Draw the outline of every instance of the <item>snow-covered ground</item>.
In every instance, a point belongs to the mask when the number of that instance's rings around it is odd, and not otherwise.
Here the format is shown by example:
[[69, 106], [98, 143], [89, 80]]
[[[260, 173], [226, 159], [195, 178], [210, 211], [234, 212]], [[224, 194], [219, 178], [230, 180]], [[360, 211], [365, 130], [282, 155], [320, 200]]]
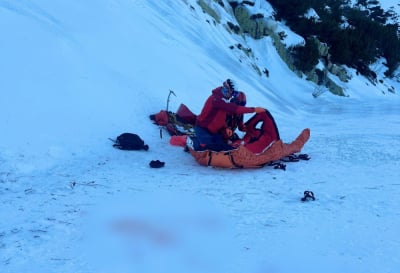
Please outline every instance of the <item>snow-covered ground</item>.
[[[354, 74], [352, 81], [344, 86], [348, 97], [337, 97], [326, 91], [316, 98], [312, 96], [316, 86], [297, 77], [280, 60], [269, 38], [258, 41], [228, 33], [223, 25], [213, 23], [194, 1], [99, 0], [95, 1], [0, 0], [0, 218], [0, 272], [61, 272], [65, 273], [110, 272], [248, 272], [314, 272], [395, 273], [400, 267], [400, 206], [399, 202], [400, 132], [399, 83], [388, 80], [375, 86]], [[159, 128], [151, 123], [149, 115], [165, 109], [169, 90], [175, 91], [168, 108], [175, 111], [182, 102], [198, 114], [211, 91], [229, 77], [235, 80], [239, 89], [246, 92], [249, 106], [261, 106], [269, 109], [276, 119], [282, 139], [289, 142], [305, 127], [311, 128], [311, 138], [302, 151], [310, 155], [312, 160], [287, 164], [286, 171], [265, 167], [261, 169], [224, 170], [199, 166], [191, 156], [180, 148], [170, 145], [167, 132], [160, 138]], [[149, 151], [124, 152], [113, 148], [109, 140], [124, 132], [138, 133], [150, 147]], [[222, 24], [234, 20], [229, 10], [217, 5]], [[254, 57], [248, 57], [241, 50], [228, 48], [239, 43], [252, 48]], [[317, 201], [300, 202], [304, 190], [313, 190]], [[270, 77], [258, 76], [252, 64], [268, 68]], [[153, 169], [147, 164], [156, 159], [166, 162], [165, 168]], [[387, 92], [387, 86], [395, 86], [396, 94]], [[256, 1], [259, 7], [264, 7], [263, 1]]]

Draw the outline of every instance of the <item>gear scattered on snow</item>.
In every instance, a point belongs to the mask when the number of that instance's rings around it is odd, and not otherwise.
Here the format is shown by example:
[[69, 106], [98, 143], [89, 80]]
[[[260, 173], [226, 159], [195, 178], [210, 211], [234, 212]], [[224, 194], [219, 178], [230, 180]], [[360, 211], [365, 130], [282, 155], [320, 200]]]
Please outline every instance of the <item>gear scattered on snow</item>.
[[165, 166], [165, 162], [164, 162], [157, 160], [152, 160], [149, 164], [150, 167], [153, 168], [160, 168]]
[[305, 197], [301, 198], [301, 201], [305, 202], [306, 201], [311, 201], [309, 200], [315, 201], [315, 197], [313, 192], [311, 191], [304, 191], [304, 196]]

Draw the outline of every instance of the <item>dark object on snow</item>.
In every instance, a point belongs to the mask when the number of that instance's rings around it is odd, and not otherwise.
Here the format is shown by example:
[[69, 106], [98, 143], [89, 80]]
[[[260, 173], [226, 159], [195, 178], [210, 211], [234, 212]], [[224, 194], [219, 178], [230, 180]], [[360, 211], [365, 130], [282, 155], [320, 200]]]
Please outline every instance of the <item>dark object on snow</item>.
[[273, 166], [275, 170], [276, 169], [280, 169], [286, 171], [286, 164], [284, 164], [278, 161], [279, 162], [272, 162], [267, 165], [269, 166]]
[[280, 169], [286, 171], [286, 164], [284, 163], [293, 162], [298, 162], [301, 160], [309, 160], [312, 158], [307, 154], [299, 154], [293, 153], [291, 154], [286, 156], [276, 161], [273, 161], [268, 164], [268, 166], [273, 166], [275, 170], [276, 169]]
[[304, 197], [300, 199], [302, 200], [300, 201], [306, 202], [304, 201], [308, 201], [310, 200], [315, 201], [315, 197], [313, 192], [311, 191], [304, 191]]
[[299, 159], [308, 161], [309, 160], [312, 158], [307, 154], [299, 154], [298, 157]]
[[136, 134], [130, 133], [124, 133], [120, 135], [115, 140], [109, 139], [114, 142], [113, 147], [117, 148], [121, 150], [142, 150], [142, 149], [147, 151], [149, 148], [149, 146], [145, 144], [143, 140]]
[[151, 168], [160, 168], [165, 166], [165, 162], [164, 162], [157, 160], [152, 160], [149, 164]]
[[297, 162], [301, 160], [305, 160], [307, 161], [311, 159], [311, 157], [307, 154], [296, 154], [294, 153], [280, 159], [281, 161], [286, 162]]

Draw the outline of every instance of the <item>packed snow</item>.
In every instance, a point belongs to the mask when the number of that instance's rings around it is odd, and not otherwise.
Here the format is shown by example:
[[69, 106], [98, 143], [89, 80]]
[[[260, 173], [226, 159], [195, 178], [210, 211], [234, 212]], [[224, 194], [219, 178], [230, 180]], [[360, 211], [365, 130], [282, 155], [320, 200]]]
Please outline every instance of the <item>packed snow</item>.
[[[353, 77], [347, 84], [336, 80], [345, 89], [346, 97], [338, 97], [295, 75], [280, 59], [269, 36], [256, 41], [245, 35], [235, 35], [226, 30], [226, 23], [235, 19], [226, 0], [225, 8], [215, 5], [221, 19], [219, 25], [197, 5], [197, 1], [105, 0], [90, 1], [0, 0], [0, 93], [0, 218], [0, 273], [35, 272], [41, 273], [136, 272], [278, 273], [309, 272], [394, 273], [400, 268], [400, 206], [399, 202], [400, 134], [400, 83], [383, 77], [384, 68], [377, 62], [378, 82], [374, 84], [349, 69]], [[302, 150], [312, 160], [286, 164], [286, 171], [267, 166], [259, 169], [222, 169], [200, 166], [183, 148], [170, 145], [168, 133], [151, 122], [148, 116], [166, 108], [169, 90], [174, 90], [167, 107], [174, 112], [182, 102], [197, 114], [212, 90], [228, 78], [233, 78], [238, 89], [247, 93], [248, 106], [266, 107], [274, 116], [284, 142], [291, 142], [303, 128], [311, 128], [311, 137]], [[147, 151], [123, 151], [113, 148], [110, 140], [125, 132], [137, 133], [151, 148]], [[305, 189], [315, 192], [316, 201], [301, 202]], [[165, 161], [165, 167], [158, 169], [148, 167], [151, 160]], [[253, 55], [247, 55], [233, 45], [239, 44], [252, 49]], [[269, 69], [269, 77], [257, 73], [253, 66]], [[269, 5], [260, 0], [254, 6], [271, 11]], [[287, 29], [288, 37], [298, 37]]]

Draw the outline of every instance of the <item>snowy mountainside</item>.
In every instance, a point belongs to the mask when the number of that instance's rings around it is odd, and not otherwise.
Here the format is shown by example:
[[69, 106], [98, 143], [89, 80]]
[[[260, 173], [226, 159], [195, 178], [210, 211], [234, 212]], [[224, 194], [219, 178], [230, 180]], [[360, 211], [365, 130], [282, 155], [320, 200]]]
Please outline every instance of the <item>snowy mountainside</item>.
[[[312, 96], [315, 86], [291, 72], [279, 57], [270, 39], [255, 40], [228, 32], [223, 23], [233, 18], [227, 1], [223, 1], [225, 8], [214, 4], [223, 22], [217, 25], [193, 0], [176, 1], [130, 0], [106, 1], [0, 0], [0, 117], [0, 239], [0, 272], [83, 273], [93, 272], [200, 273], [314, 272], [395, 273], [398, 267], [400, 217], [398, 173], [400, 159], [396, 147], [400, 146], [399, 99], [396, 94], [385, 94], [362, 78], [355, 77], [347, 86], [348, 97], [338, 97], [324, 91], [317, 99]], [[246, 92], [249, 106], [262, 106], [269, 109], [277, 122], [283, 141], [290, 141], [305, 127], [311, 127], [311, 138], [302, 151], [312, 156], [310, 161], [288, 164], [286, 171], [271, 168], [226, 170], [199, 166], [189, 154], [171, 145], [166, 131], [160, 139], [160, 129], [149, 121], [149, 115], [166, 108], [167, 96], [170, 89], [174, 91], [169, 107], [174, 111], [182, 102], [198, 114], [212, 89], [228, 77], [234, 78], [239, 89]], [[150, 147], [149, 151], [127, 152], [114, 149], [108, 139], [127, 131], [139, 134]], [[229, 47], [238, 43], [254, 49], [251, 57]], [[316, 202], [300, 202], [304, 190], [312, 190], [317, 198]], [[253, 64], [269, 68], [270, 77], [260, 77], [253, 68]], [[165, 167], [156, 170], [149, 167], [149, 161], [155, 159], [166, 161]], [[256, 1], [254, 8], [269, 8], [265, 1]], [[297, 36], [288, 32], [290, 41]]]

